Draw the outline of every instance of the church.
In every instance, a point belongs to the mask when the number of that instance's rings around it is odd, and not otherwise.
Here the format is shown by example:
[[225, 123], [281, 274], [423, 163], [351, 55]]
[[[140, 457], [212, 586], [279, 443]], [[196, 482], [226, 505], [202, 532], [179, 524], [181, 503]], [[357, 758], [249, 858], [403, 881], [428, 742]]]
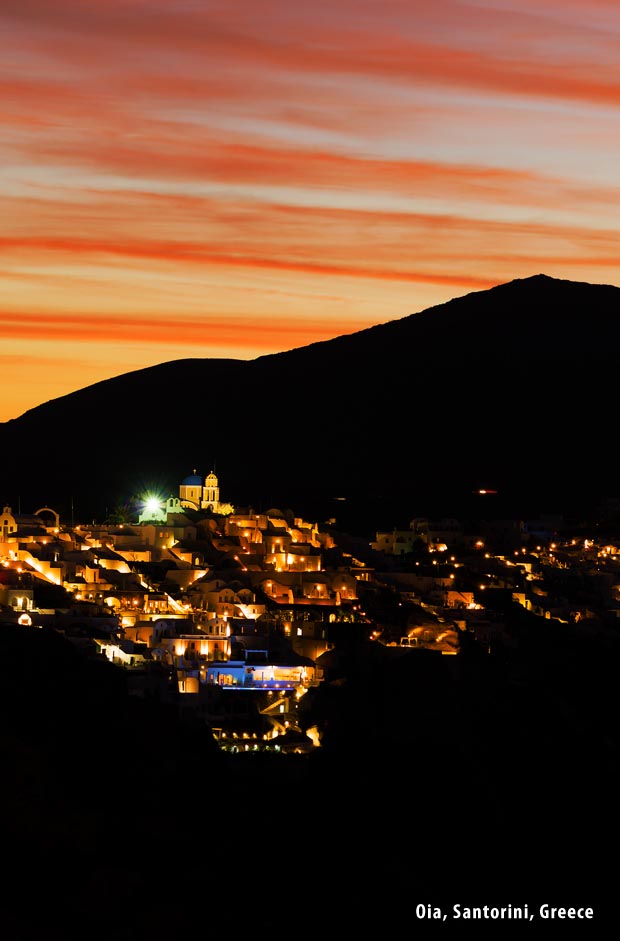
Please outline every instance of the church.
[[139, 523], [166, 523], [170, 517], [178, 516], [185, 510], [204, 511], [227, 516], [234, 512], [234, 508], [231, 504], [220, 502], [220, 491], [218, 479], [213, 470], [204, 480], [195, 471], [183, 480], [179, 487], [179, 497], [171, 496], [163, 503], [158, 497], [152, 497], [147, 500], [138, 520]]
[[220, 491], [218, 479], [213, 469], [204, 480], [194, 470], [192, 474], [185, 478], [181, 483], [179, 489], [179, 495], [180, 503], [183, 508], [197, 510], [206, 510], [221, 515], [229, 515], [234, 511], [234, 507], [228, 503], [220, 502]]

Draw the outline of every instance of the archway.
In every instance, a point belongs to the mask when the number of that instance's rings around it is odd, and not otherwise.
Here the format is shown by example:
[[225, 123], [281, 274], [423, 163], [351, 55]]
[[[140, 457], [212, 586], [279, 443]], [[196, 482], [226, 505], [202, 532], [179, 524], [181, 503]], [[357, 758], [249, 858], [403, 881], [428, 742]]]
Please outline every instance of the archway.
[[38, 515], [40, 514], [47, 513], [51, 514], [54, 519], [54, 525], [57, 530], [59, 527], [59, 515], [56, 511], [51, 508], [47, 507], [43, 507], [36, 511], [34, 515]]

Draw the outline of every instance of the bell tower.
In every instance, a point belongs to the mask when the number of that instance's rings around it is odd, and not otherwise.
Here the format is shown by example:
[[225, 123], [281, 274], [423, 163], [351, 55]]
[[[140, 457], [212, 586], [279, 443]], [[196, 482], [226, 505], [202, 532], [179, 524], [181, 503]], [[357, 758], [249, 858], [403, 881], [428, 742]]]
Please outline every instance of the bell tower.
[[201, 506], [204, 508], [211, 507], [214, 513], [219, 512], [219, 483], [214, 471], [211, 471], [209, 475], [205, 479]]

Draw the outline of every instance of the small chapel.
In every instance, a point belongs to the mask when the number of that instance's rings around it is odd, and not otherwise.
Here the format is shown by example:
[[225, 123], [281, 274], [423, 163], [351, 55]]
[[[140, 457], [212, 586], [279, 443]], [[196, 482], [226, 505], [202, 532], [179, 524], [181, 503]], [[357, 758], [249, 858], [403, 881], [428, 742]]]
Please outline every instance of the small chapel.
[[179, 495], [180, 503], [183, 508], [198, 510], [207, 510], [220, 515], [228, 515], [235, 511], [231, 504], [220, 502], [220, 491], [218, 478], [213, 470], [203, 479], [194, 468], [193, 473], [185, 478], [181, 483], [179, 489]]

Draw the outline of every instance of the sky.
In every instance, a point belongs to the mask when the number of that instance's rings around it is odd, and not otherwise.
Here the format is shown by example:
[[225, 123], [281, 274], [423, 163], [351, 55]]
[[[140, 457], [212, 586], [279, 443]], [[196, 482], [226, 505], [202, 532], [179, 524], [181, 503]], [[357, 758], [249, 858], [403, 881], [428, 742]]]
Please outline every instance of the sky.
[[459, 296], [539, 273], [579, 281], [620, 285], [620, 10], [615, 0], [214, 0], [1, 0], [0, 29], [4, 38], [0, 69], [0, 422], [50, 399], [132, 370], [189, 357], [252, 359], [396, 320]]

